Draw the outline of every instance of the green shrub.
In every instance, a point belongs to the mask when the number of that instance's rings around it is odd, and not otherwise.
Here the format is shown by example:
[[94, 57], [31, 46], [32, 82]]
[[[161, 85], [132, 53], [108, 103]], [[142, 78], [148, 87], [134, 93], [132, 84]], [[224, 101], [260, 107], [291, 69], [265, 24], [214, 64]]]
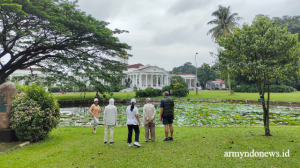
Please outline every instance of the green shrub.
[[167, 85], [162, 88], [162, 92], [168, 91], [170, 93], [172, 88], [171, 87], [170, 85]]
[[45, 91], [45, 89], [43, 86], [32, 84], [23, 88], [24, 92], [17, 95], [16, 96], [12, 103], [12, 118], [11, 116], [12, 128], [15, 130], [18, 137], [21, 141], [27, 140], [33, 142], [41, 140], [47, 137], [47, 136], [52, 129], [56, 127], [59, 122], [60, 116], [60, 111], [59, 106], [57, 102], [51, 93]]
[[59, 87], [48, 87], [48, 91], [51, 93], [60, 92], [61, 91]]
[[25, 91], [25, 87], [21, 85], [16, 84], [17, 92], [20, 93], [24, 92]]
[[162, 96], [162, 90], [158, 89], [151, 88], [147, 88], [144, 90], [140, 90], [136, 91], [136, 97], [153, 97]]

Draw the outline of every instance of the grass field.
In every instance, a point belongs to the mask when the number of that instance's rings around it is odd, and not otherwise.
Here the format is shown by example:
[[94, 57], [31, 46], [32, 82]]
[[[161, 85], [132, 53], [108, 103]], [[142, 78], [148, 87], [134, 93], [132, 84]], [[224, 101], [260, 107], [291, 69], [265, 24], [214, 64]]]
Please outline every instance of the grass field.
[[[144, 127], [140, 127], [141, 132], [140, 137], [140, 142], [143, 147], [128, 147], [126, 142], [127, 132], [127, 127], [116, 127], [114, 137], [115, 145], [103, 145], [103, 137], [104, 127], [98, 127], [97, 134], [91, 134], [92, 127], [57, 127], [46, 140], [25, 147], [11, 152], [0, 154], [0, 168], [17, 168], [40, 167], [44, 168], [65, 167], [78, 167], [82, 168], [99, 167], [202, 167], [285, 167], [289, 168], [294, 167], [300, 167], [300, 150], [299, 127], [271, 127], [273, 136], [269, 137], [261, 136], [263, 133], [263, 127], [174, 127], [174, 142], [163, 142], [164, 135], [162, 127], [156, 127], [156, 136], [157, 138], [155, 142], [144, 142]], [[252, 152], [253, 149], [256, 152], [278, 152], [282, 156], [283, 149], [286, 153], [289, 149], [289, 157], [225, 157], [225, 152]]]
[[[179, 98], [194, 99], [226, 99], [247, 100], [258, 100], [260, 94], [256, 93], [236, 93], [233, 95], [229, 95], [231, 94], [227, 91], [199, 91], [197, 96], [195, 91], [190, 91], [189, 95], [185, 97], [181, 97]], [[274, 101], [281, 101], [296, 102], [300, 102], [300, 92], [295, 92], [291, 93], [271, 93], [270, 95], [271, 99], [269, 100]], [[59, 94], [55, 94], [55, 97], [59, 100], [63, 101], [80, 100], [80, 94], [64, 94], [66, 95]], [[135, 92], [123, 93], [118, 92], [114, 93], [112, 97], [115, 99], [120, 99], [135, 98]], [[85, 99], [92, 99], [95, 97], [95, 93], [87, 93]], [[159, 96], [161, 97], [151, 97], [154, 98], [163, 98], [163, 96]], [[171, 96], [171, 98], [177, 98], [179, 97], [175, 97]], [[108, 99], [109, 98], [111, 96], [107, 95]]]

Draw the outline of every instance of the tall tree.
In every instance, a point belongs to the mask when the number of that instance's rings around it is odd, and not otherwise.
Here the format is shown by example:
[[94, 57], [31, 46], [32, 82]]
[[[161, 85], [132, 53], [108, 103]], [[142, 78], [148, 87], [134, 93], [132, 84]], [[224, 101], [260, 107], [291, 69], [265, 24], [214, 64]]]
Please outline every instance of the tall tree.
[[115, 34], [126, 33], [129, 31], [116, 29], [112, 30], [106, 27], [109, 23], [103, 21], [99, 21], [84, 12], [79, 10], [77, 5], [77, 1], [61, 0], [0, 0], [0, 59], [5, 56], [9, 56], [9, 60], [6, 64], [0, 63], [0, 84], [4, 82], [6, 78], [18, 69], [23, 69], [32, 66], [40, 67], [44, 72], [55, 75], [55, 79], [64, 79], [71, 82], [77, 81], [81, 78], [85, 77], [85, 79], [90, 81], [96, 88], [104, 88], [103, 83], [97, 81], [102, 79], [111, 83], [118, 80], [116, 79], [124, 75], [122, 70], [126, 69], [126, 65], [117, 61], [117, 58], [131, 57], [126, 51], [132, 48], [125, 43], [121, 43]]
[[[269, 127], [269, 113], [270, 87], [272, 79], [279, 79], [290, 73], [295, 71], [299, 74], [299, 67], [291, 66], [294, 62], [299, 61], [300, 50], [300, 46], [298, 42], [298, 35], [294, 35], [287, 31], [287, 27], [283, 28], [279, 27], [270, 18], [260, 16], [255, 20], [253, 21], [251, 25], [244, 24], [242, 28], [238, 28], [234, 30], [233, 34], [219, 40], [218, 44], [226, 50], [219, 49], [221, 65], [226, 66], [226, 64], [231, 64], [231, 69], [224, 68], [226, 71], [234, 76], [240, 74], [242, 74], [255, 82], [258, 88], [260, 99], [264, 113], [263, 118], [265, 133], [266, 137], [271, 135]], [[265, 101], [265, 92], [267, 94], [267, 98]]]
[[173, 68], [172, 72], [173, 70], [173, 72], [184, 73], [195, 74], [196, 68], [191, 62], [188, 62], [184, 63], [184, 65], [177, 67]]
[[214, 80], [218, 78], [219, 78], [219, 76], [217, 72], [211, 67], [209, 66], [210, 65], [205, 63], [200, 66], [202, 67], [197, 68], [197, 77], [200, 84], [203, 90], [206, 88], [206, 84], [208, 80]]
[[[235, 13], [231, 14], [231, 11], [230, 6], [226, 7], [219, 5], [219, 9], [213, 12], [212, 15], [213, 17], [214, 15], [215, 19], [208, 22], [207, 24], [210, 25], [216, 25], [216, 26], [209, 30], [207, 34], [212, 34], [212, 38], [216, 43], [218, 39], [220, 37], [225, 37], [225, 38], [232, 33], [233, 30], [240, 25], [236, 22], [238, 21], [242, 19], [242, 18], [238, 16], [238, 13]], [[228, 82], [230, 93], [233, 94], [233, 92], [230, 85], [230, 77], [228, 73]]]

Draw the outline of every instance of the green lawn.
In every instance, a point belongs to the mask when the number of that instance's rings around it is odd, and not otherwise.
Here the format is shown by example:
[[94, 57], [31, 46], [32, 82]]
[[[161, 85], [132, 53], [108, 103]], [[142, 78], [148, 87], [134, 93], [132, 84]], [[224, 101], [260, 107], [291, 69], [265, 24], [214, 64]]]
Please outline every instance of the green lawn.
[[[162, 141], [164, 133], [162, 127], [156, 127], [156, 142], [144, 143], [144, 127], [140, 127], [141, 132], [140, 136], [140, 140], [142, 147], [128, 147], [126, 142], [127, 132], [127, 127], [116, 127], [114, 137], [115, 145], [103, 145], [103, 137], [104, 127], [98, 127], [97, 134], [91, 134], [92, 127], [57, 127], [50, 135], [47, 139], [41, 142], [35, 143], [20, 149], [0, 155], [0, 167], [3, 168], [51, 167], [81, 167], [79, 168], [99, 167], [197, 167], [285, 167], [289, 168], [294, 167], [300, 167], [300, 150], [299, 127], [271, 127], [273, 136], [269, 137], [261, 136], [263, 133], [263, 127], [175, 127], [174, 136], [175, 141], [166, 143]], [[252, 152], [253, 149], [256, 152], [279, 152], [281, 156], [283, 151], [289, 150], [289, 157], [245, 157], [241, 158], [233, 157], [224, 157], [225, 152]]]
[[[186, 97], [182, 97], [180, 98], [193, 99], [228, 99], [249, 100], [258, 100], [260, 94], [256, 93], [236, 93], [233, 95], [229, 95], [231, 94], [227, 91], [199, 91], [197, 96], [195, 91], [190, 91], [189, 95]], [[271, 101], [281, 101], [296, 102], [300, 102], [300, 92], [294, 92], [292, 93], [271, 93]], [[55, 97], [59, 100], [63, 100], [67, 101], [72, 100], [80, 100], [80, 94], [69, 94], [63, 95], [59, 94], [55, 94]], [[116, 99], [122, 99], [131, 98], [135, 98], [135, 92], [123, 93], [122, 93], [116, 92], [118, 93], [114, 93], [113, 98]], [[86, 95], [86, 99], [92, 99], [95, 97], [95, 93], [89, 93]], [[152, 97], [155, 98], [163, 98], [163, 96], [159, 96], [161, 97]], [[172, 97], [170, 98], [178, 98], [176, 97], [170, 96]]]

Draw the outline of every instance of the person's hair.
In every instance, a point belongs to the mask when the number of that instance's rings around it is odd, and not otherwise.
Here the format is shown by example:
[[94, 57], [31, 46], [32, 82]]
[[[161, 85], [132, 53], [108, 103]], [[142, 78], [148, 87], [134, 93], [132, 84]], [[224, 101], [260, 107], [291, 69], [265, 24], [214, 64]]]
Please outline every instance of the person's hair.
[[146, 98], [146, 103], [150, 103], [151, 99], [152, 98], [147, 97], [149, 98]]
[[169, 92], [167, 91], [165, 91], [164, 94], [165, 96], [169, 96]]
[[135, 102], [134, 104], [132, 101], [131, 106], [131, 113], [133, 111], [134, 107]]

